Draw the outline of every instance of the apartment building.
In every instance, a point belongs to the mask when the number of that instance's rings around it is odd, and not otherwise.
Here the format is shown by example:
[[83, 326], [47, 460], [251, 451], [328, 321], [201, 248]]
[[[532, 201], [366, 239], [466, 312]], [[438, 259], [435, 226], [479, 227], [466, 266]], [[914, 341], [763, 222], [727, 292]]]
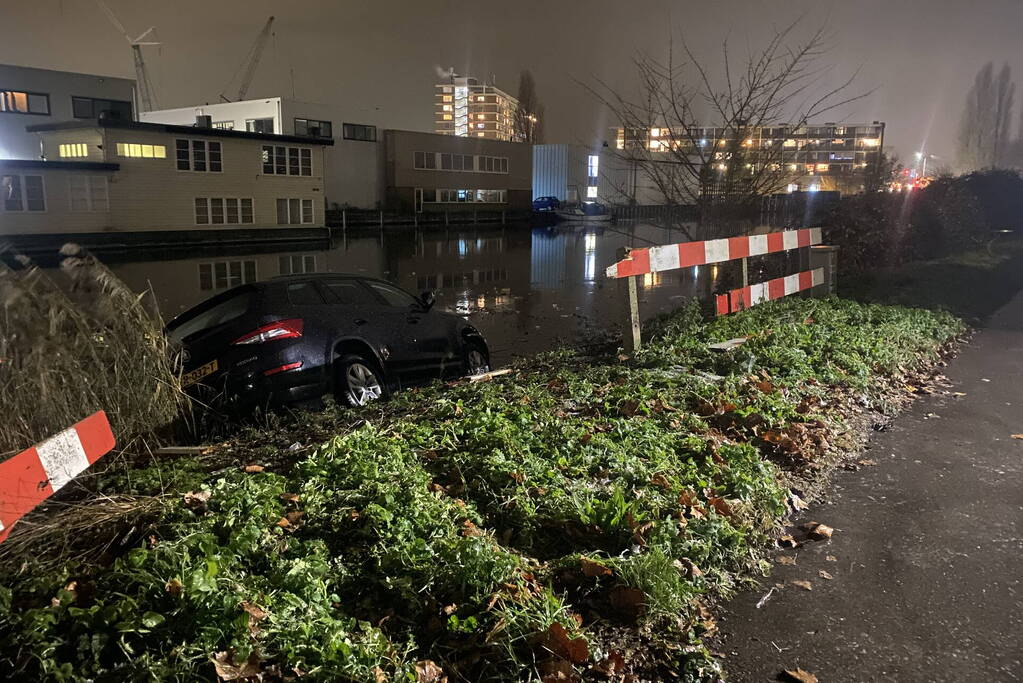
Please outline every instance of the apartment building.
[[0, 236], [39, 235], [102, 236], [129, 233], [170, 232], [186, 240], [214, 232], [230, 237], [234, 233], [256, 234], [260, 229], [322, 228], [324, 224], [324, 149], [332, 140], [198, 127], [143, 123], [113, 119], [30, 125], [45, 160], [6, 160], [0, 167], [0, 190], [4, 198], [0, 211]]
[[96, 119], [102, 116], [130, 121], [133, 117], [135, 80], [0, 64], [0, 159], [39, 159], [40, 153], [38, 137], [25, 131], [27, 126], [59, 121]]
[[532, 155], [530, 145], [483, 138], [470, 138], [441, 134], [394, 130], [386, 130], [385, 135], [386, 161], [385, 176], [387, 205], [394, 210], [414, 210], [418, 212], [492, 210], [530, 210], [531, 204]]
[[383, 200], [383, 150], [377, 127], [372, 121], [371, 113], [355, 107], [342, 108], [280, 97], [216, 103], [140, 113], [140, 121], [176, 125], [192, 125], [199, 119], [213, 129], [293, 136], [315, 140], [329, 140], [334, 143], [326, 150], [325, 163], [326, 168], [324, 192], [328, 205], [370, 209], [378, 207]]
[[703, 127], [679, 130], [664, 127], [611, 129], [618, 148], [627, 159], [632, 153], [655, 154], [691, 150], [693, 158], [698, 158], [711, 165], [715, 172], [724, 174], [732, 164], [741, 163], [751, 168], [758, 164], [766, 164], [788, 176], [787, 191], [838, 191], [844, 193], [864, 192], [866, 175], [880, 162], [884, 141], [885, 123], [875, 121], [869, 124], [842, 124], [830, 123], [795, 126], [778, 125], [753, 127], [745, 131], [744, 139], [736, 139], [736, 131], [719, 127]]
[[522, 137], [515, 132], [515, 121], [519, 107], [518, 100], [492, 84], [481, 83], [475, 78], [454, 76], [449, 81], [435, 85], [435, 132], [439, 134], [507, 141], [522, 141]]

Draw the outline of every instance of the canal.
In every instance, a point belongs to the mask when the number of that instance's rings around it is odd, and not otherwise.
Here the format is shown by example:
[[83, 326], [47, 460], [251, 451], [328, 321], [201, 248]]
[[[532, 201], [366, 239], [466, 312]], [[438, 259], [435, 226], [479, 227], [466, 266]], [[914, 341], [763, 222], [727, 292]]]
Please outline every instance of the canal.
[[[619, 248], [687, 241], [683, 232], [641, 223], [621, 223], [597, 227], [585, 226], [531, 227], [527, 225], [468, 226], [446, 229], [387, 228], [383, 230], [347, 231], [329, 242], [297, 242], [293, 248], [190, 246], [178, 249], [97, 254], [126, 285], [139, 292], [151, 288], [166, 320], [214, 294], [240, 284], [288, 274], [322, 272], [355, 273], [387, 279], [412, 292], [436, 290], [438, 307], [465, 315], [488, 337], [495, 366], [564, 344], [576, 344], [599, 333], [619, 329], [625, 303], [618, 283], [605, 278], [605, 268], [615, 261]], [[646, 318], [677, 308], [693, 297], [707, 297], [725, 276], [729, 266], [707, 266], [647, 275], [639, 280], [641, 314]]]

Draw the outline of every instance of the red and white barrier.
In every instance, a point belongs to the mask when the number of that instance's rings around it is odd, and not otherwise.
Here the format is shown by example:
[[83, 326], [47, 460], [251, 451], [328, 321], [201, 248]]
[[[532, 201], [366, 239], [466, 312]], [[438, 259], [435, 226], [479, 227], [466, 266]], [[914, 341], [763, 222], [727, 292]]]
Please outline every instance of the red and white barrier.
[[627, 257], [608, 267], [606, 273], [608, 278], [622, 278], [687, 267], [723, 262], [730, 260], [812, 246], [822, 243], [821, 228], [806, 228], [758, 235], [674, 244], [636, 249], [631, 250]]
[[787, 276], [773, 279], [766, 282], [732, 290], [716, 297], [716, 311], [719, 316], [740, 311], [762, 302], [779, 299], [785, 296], [810, 289], [823, 283], [824, 277], [822, 267], [809, 271], [805, 271]]
[[12, 525], [115, 447], [115, 439], [105, 412], [99, 411], [68, 429], [0, 463], [0, 542], [6, 539]]

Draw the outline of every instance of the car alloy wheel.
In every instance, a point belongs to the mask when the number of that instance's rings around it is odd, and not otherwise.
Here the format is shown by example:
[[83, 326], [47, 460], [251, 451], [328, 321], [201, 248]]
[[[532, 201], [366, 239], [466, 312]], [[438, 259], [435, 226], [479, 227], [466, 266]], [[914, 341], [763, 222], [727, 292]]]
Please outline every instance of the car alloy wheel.
[[354, 405], [361, 406], [378, 399], [383, 395], [383, 387], [375, 372], [361, 362], [351, 362], [345, 370], [345, 378], [347, 386], [348, 397]]
[[468, 375], [479, 375], [490, 371], [489, 363], [485, 354], [479, 348], [470, 348], [467, 355]]

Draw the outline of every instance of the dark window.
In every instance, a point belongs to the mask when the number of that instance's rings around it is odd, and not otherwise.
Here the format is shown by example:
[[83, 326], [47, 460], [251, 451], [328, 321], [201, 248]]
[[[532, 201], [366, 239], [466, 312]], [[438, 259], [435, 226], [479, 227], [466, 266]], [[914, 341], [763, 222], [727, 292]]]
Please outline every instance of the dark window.
[[290, 303], [294, 305], [317, 305], [325, 303], [324, 299], [313, 282], [301, 282], [287, 285], [287, 294]]
[[72, 96], [73, 117], [77, 118], [96, 119], [101, 117], [122, 120], [132, 120], [132, 106], [130, 102], [86, 97], [80, 97]]
[[441, 153], [441, 170], [452, 170], [452, 155], [447, 153]]
[[345, 123], [343, 125], [343, 139], [353, 140], [375, 142], [377, 139], [377, 131], [376, 126]]
[[312, 168], [311, 149], [305, 148], [300, 149], [301, 155], [301, 176], [312, 176]]
[[0, 178], [0, 193], [2, 193], [5, 211], [24, 211], [24, 206], [22, 192], [21, 176], [15, 175], [9, 175]]
[[323, 121], [300, 118], [294, 118], [294, 125], [295, 135], [326, 138], [332, 138], [332, 123], [329, 121]]
[[371, 293], [361, 284], [355, 280], [331, 280], [324, 283], [329, 296], [334, 303], [345, 305], [378, 305], [379, 303]]
[[176, 139], [176, 161], [178, 170], [190, 170], [189, 141], [182, 139]]
[[250, 119], [246, 120], [246, 131], [266, 134], [274, 134], [274, 122], [273, 118], [261, 118], [259, 119]]
[[375, 292], [385, 300], [387, 304], [394, 307], [407, 308], [418, 304], [418, 300], [413, 296], [394, 286], [378, 281], [366, 281], [366, 284]]
[[292, 147], [288, 149], [288, 175], [299, 175], [299, 149]]
[[262, 166], [264, 174], [274, 174], [274, 150], [273, 146], [265, 145], [262, 148]]
[[209, 159], [209, 170], [215, 172], [222, 172], [222, 164], [221, 143], [212, 141], [208, 143]]

